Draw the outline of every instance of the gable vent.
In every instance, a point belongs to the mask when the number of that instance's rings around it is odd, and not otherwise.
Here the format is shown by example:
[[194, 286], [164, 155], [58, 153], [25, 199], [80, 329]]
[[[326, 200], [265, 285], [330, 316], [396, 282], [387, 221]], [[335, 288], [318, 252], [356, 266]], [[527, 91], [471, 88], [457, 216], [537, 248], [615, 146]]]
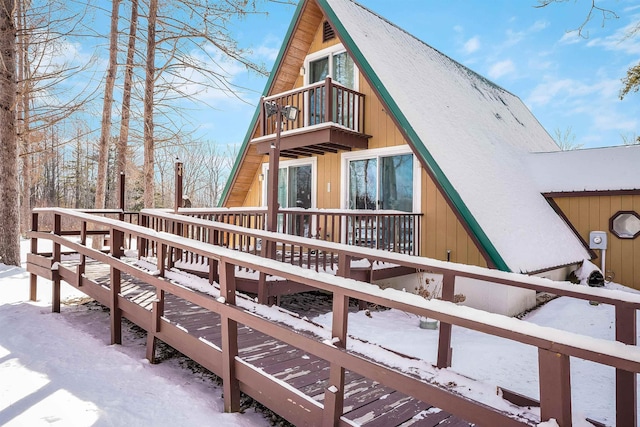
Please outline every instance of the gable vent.
[[326, 42], [334, 38], [335, 38], [335, 32], [334, 30], [328, 21], [324, 21], [323, 24], [323, 42]]

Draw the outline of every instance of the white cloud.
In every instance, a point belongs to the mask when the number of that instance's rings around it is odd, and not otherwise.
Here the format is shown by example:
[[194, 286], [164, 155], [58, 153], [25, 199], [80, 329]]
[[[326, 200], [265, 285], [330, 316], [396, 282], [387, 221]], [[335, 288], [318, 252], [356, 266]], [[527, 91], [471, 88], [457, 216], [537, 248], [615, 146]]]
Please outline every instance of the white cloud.
[[470, 54], [476, 52], [480, 47], [480, 41], [478, 36], [474, 36], [468, 40], [464, 44], [464, 51], [466, 54]]
[[602, 47], [607, 50], [622, 52], [631, 55], [636, 55], [640, 54], [640, 34], [638, 34], [638, 19], [640, 19], [640, 15], [633, 15], [630, 23], [624, 27], [617, 29], [615, 33], [609, 36], [602, 38], [594, 38], [587, 43], [587, 46], [592, 47]]
[[453, 28], [453, 30], [457, 33], [462, 33], [464, 31], [462, 26], [460, 25], [455, 25]]
[[568, 31], [562, 36], [558, 43], [561, 45], [569, 45], [578, 43], [584, 40], [578, 33], [578, 31]]
[[543, 21], [539, 20], [540, 21], [536, 21], [533, 25], [528, 28], [527, 32], [538, 32], [543, 30], [549, 26], [549, 24], [547, 21]]
[[275, 61], [280, 50], [279, 48], [266, 46], [267, 45], [262, 45], [252, 50], [254, 56], [258, 57], [263, 58], [270, 61]]
[[503, 76], [511, 73], [515, 71], [515, 66], [513, 62], [509, 59], [501, 61], [496, 63], [491, 66], [488, 72], [489, 77], [493, 79], [497, 79]]

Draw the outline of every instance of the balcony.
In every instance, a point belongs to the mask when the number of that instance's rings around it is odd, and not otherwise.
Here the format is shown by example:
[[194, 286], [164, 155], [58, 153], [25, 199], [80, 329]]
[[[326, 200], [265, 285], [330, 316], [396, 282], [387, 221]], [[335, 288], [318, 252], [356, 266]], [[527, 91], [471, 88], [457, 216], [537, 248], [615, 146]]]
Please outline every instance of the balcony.
[[336, 153], [340, 150], [364, 149], [368, 148], [369, 135], [364, 134], [364, 114], [365, 108], [364, 95], [335, 82], [328, 76], [324, 81], [261, 99], [260, 136], [252, 140], [259, 154], [268, 154], [271, 146], [276, 140], [276, 116], [266, 117], [264, 103], [273, 102], [279, 105], [294, 105], [300, 112], [295, 120], [282, 122], [282, 132], [280, 140], [280, 156], [292, 158]]

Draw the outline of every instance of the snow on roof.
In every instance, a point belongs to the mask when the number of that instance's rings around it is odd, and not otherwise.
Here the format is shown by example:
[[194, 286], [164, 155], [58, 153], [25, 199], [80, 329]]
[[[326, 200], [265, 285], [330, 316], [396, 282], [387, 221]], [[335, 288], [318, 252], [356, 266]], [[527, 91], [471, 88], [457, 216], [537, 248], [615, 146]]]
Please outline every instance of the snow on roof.
[[549, 153], [536, 153], [528, 156], [528, 164], [532, 175], [538, 183], [539, 190], [544, 193], [553, 192], [628, 190], [640, 190], [640, 145], [600, 148], [565, 151]]
[[[444, 55], [360, 5], [350, 0], [319, 0], [326, 5], [334, 25], [345, 30], [341, 34], [363, 72], [369, 75], [373, 84], [385, 99], [401, 123], [406, 118], [407, 132], [417, 150], [432, 170], [439, 168], [451, 187], [447, 194], [459, 195], [458, 211], [462, 203], [509, 268], [516, 272], [529, 272], [572, 263], [589, 257], [579, 240], [551, 208], [538, 189], [538, 185], [527, 172], [526, 158], [529, 152], [559, 150], [557, 145], [519, 98]], [[439, 179], [442, 186], [448, 186]]]

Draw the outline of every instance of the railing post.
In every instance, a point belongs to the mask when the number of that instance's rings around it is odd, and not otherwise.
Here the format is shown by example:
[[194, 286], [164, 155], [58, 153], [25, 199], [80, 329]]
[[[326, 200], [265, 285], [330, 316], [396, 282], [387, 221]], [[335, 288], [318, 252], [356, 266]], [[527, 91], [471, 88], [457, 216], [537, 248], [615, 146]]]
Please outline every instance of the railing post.
[[[53, 261], [52, 282], [52, 311], [58, 313], [60, 312], [60, 285], [59, 264], [61, 260], [61, 248], [60, 244], [54, 242], [53, 247], [53, 256], [52, 263]], [[56, 213], [54, 216], [54, 235], [59, 236], [61, 235], [61, 215]]]
[[[76, 283], [78, 287], [82, 287], [82, 279], [85, 272], [86, 261], [86, 257], [84, 254], [80, 254], [80, 262], [77, 268], [77, 281]], [[84, 246], [86, 245], [87, 227], [87, 222], [82, 220], [81, 225], [80, 240], [80, 244]]]
[[[637, 426], [637, 378], [635, 372], [630, 372], [620, 369], [616, 369], [616, 426]], [[616, 340], [629, 345], [636, 345], [636, 309], [618, 303], [615, 307], [616, 333]]]
[[[137, 238], [138, 258], [144, 257], [148, 256], [148, 239], [138, 236]], [[139, 222], [142, 227], [148, 227], [149, 220], [148, 216], [143, 214], [139, 214]]]
[[124, 221], [125, 217], [125, 187], [126, 179], [124, 171], [120, 171], [119, 182], [119, 209], [122, 211], [119, 213], [119, 217], [120, 221]]
[[[30, 275], [30, 293], [29, 297], [31, 301], [37, 301], [37, 275], [32, 273]], [[38, 213], [33, 212], [32, 215], [32, 231], [37, 232], [39, 227], [38, 220]], [[38, 253], [38, 242], [36, 237], [32, 237], [31, 242], [30, 253], [34, 254]]]
[[[331, 362], [328, 387], [325, 390], [323, 418], [322, 423], [323, 427], [338, 426], [340, 419], [344, 410], [344, 392], [345, 370], [343, 366]], [[332, 319], [332, 341], [335, 346], [341, 348], [346, 348], [347, 333], [348, 327], [348, 311], [349, 297], [341, 292], [333, 292]], [[349, 257], [341, 257], [342, 264], [346, 264]], [[341, 276], [343, 276], [343, 271], [349, 273], [348, 268], [341, 270]]]
[[150, 363], [155, 364], [156, 360], [155, 356], [157, 344], [157, 339], [156, 334], [161, 330], [161, 318], [164, 313], [164, 306], [165, 294], [164, 290], [156, 289], [156, 299], [152, 302], [151, 321], [150, 329], [147, 333], [146, 356]]
[[325, 109], [326, 107], [325, 114], [325, 122], [333, 122], [333, 87], [331, 77], [327, 76], [325, 80]]
[[179, 161], [176, 161], [175, 166], [175, 179], [174, 212], [177, 213], [179, 209], [183, 206], [183, 163]]
[[[446, 368], [451, 366], [452, 356], [451, 340], [452, 324], [440, 322], [439, 329], [438, 351], [437, 358], [437, 368]], [[441, 296], [442, 300], [451, 302], [454, 300], [455, 286], [455, 275], [451, 273], [444, 273], [443, 276], [442, 295]]]
[[[240, 388], [235, 369], [235, 360], [238, 355], [238, 331], [237, 322], [225, 314], [223, 309], [221, 313], [222, 353], [223, 389], [224, 397], [224, 408], [225, 412], [239, 412], [240, 408]], [[227, 305], [235, 306], [235, 294], [236, 290], [235, 275], [235, 265], [225, 261], [220, 261], [221, 272], [220, 283], [220, 293]]]
[[[110, 268], [110, 314], [111, 344], [121, 344], [122, 340], [122, 312], [119, 306], [118, 300], [121, 292], [121, 271], [112, 265]], [[124, 233], [113, 228], [110, 230], [111, 236], [111, 243], [110, 252], [112, 257], [119, 259], [123, 253], [122, 248], [124, 241]]]
[[572, 422], [571, 409], [571, 398], [570, 365], [569, 356], [544, 349], [539, 347], [538, 351], [539, 373], [540, 403], [540, 414], [541, 421], [546, 421], [554, 418], [560, 426], [570, 426]]

